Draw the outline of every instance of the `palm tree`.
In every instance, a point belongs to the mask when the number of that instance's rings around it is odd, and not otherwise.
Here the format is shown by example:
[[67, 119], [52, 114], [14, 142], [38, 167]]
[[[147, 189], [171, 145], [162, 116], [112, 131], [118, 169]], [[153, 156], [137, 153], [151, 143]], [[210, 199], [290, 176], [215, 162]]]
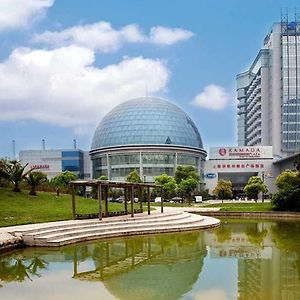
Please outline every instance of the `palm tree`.
[[29, 195], [36, 196], [36, 189], [38, 186], [48, 180], [45, 174], [41, 172], [36, 171], [34, 172], [30, 172], [25, 179], [27, 179], [26, 180], [28, 184], [31, 188], [29, 194]]
[[14, 185], [13, 192], [19, 192], [21, 191], [19, 187], [20, 182], [34, 169], [31, 169], [26, 172], [25, 171], [26, 166], [27, 168], [28, 162], [26, 165], [22, 166], [19, 161], [14, 160], [12, 161], [11, 161], [6, 165], [2, 171], [2, 176], [7, 179]]

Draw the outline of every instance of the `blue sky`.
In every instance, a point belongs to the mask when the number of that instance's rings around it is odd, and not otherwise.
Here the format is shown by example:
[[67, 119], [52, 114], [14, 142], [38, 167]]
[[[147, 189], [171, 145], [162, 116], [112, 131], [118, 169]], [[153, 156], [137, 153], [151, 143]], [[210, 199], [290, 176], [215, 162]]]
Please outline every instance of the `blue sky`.
[[16, 150], [41, 148], [41, 139], [46, 139], [46, 148], [71, 148], [73, 138], [77, 139], [78, 148], [89, 150], [94, 129], [105, 113], [114, 106], [129, 98], [149, 94], [163, 97], [176, 103], [190, 115], [198, 127], [206, 148], [211, 146], [236, 144], [235, 76], [246, 69], [253, 60], [273, 22], [280, 21], [280, 9], [289, 8], [291, 18], [296, 6], [300, 14], [299, 1], [254, 0], [250, 1], [232, 0], [221, 1], [193, 0], [186, 1], [172, 0], [159, 1], [153, 0], [101, 0], [55, 0], [1, 0], [0, 8], [3, 13], [0, 18], [0, 156], [11, 156], [11, 141], [16, 139]]

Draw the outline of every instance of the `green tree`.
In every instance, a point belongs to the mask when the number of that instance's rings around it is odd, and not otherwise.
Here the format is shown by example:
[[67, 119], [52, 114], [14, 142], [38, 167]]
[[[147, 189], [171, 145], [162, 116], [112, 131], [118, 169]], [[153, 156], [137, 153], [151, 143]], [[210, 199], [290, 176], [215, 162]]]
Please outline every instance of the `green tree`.
[[99, 180], [108, 180], [108, 177], [105, 175], [101, 175], [99, 178]]
[[193, 193], [196, 191], [199, 181], [198, 182], [195, 178], [189, 177], [191, 178], [183, 179], [178, 185], [178, 192], [188, 200], [189, 204], [191, 203]]
[[200, 181], [200, 177], [196, 170], [193, 166], [178, 166], [175, 172], [175, 174], [174, 178], [178, 188], [178, 193], [189, 200], [189, 204], [192, 198], [192, 194], [197, 190], [198, 185]]
[[133, 170], [127, 177], [126, 180], [127, 182], [136, 183], [142, 183], [142, 181], [137, 170]]
[[299, 172], [297, 171], [289, 170], [285, 170], [277, 177], [275, 182], [279, 190], [280, 189], [291, 190], [295, 189], [295, 187], [300, 186], [300, 179]]
[[36, 196], [36, 188], [43, 183], [47, 181], [47, 177], [44, 173], [36, 171], [32, 171], [34, 172], [29, 173], [25, 179], [26, 179], [27, 183], [30, 187], [30, 190], [29, 195]]
[[225, 199], [231, 199], [233, 195], [233, 189], [231, 181], [224, 180], [220, 179], [222, 180], [219, 180], [216, 186], [212, 192], [215, 196], [223, 201]]
[[200, 179], [199, 175], [194, 167], [190, 166], [178, 166], [175, 172], [175, 174], [174, 178], [177, 184], [180, 184], [181, 181], [190, 178], [192, 178], [195, 179], [198, 183]]
[[7, 186], [9, 182], [8, 177], [5, 171], [6, 167], [7, 169], [8, 161], [4, 159], [0, 159], [0, 187], [7, 187]]
[[19, 192], [21, 191], [19, 185], [25, 178], [33, 169], [31, 169], [26, 172], [25, 173], [25, 168], [26, 168], [28, 164], [22, 166], [20, 162], [15, 160], [13, 160], [6, 164], [6, 165], [2, 171], [2, 177], [5, 178], [10, 181], [13, 185], [13, 191], [15, 192]]
[[278, 192], [274, 194], [272, 198], [272, 202], [274, 210], [284, 211], [288, 210], [293, 211], [300, 211], [300, 178], [299, 171], [285, 170], [276, 178], [276, 184], [278, 188]]
[[65, 171], [57, 175], [53, 178], [52, 177], [51, 183], [57, 187], [68, 187], [70, 182], [77, 179], [77, 175], [74, 173], [70, 171]]
[[254, 199], [257, 199], [258, 197], [259, 192], [266, 193], [268, 192], [268, 190], [265, 184], [262, 179], [258, 176], [251, 176], [248, 181], [244, 188], [244, 191], [247, 197]]
[[154, 183], [162, 186], [162, 193], [163, 193], [162, 197], [165, 199], [169, 199], [175, 196], [176, 194], [176, 190], [177, 186], [175, 181], [174, 178], [166, 174], [162, 174], [156, 177]]

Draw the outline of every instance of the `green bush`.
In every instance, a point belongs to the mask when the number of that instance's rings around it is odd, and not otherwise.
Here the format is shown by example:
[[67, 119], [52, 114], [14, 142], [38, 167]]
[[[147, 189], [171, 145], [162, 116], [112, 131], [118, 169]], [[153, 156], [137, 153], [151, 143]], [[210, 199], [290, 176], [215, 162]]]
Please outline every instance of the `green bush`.
[[281, 211], [300, 211], [300, 187], [295, 188], [297, 189], [280, 189], [277, 193], [273, 195], [272, 200], [272, 205], [273, 203], [274, 210]]

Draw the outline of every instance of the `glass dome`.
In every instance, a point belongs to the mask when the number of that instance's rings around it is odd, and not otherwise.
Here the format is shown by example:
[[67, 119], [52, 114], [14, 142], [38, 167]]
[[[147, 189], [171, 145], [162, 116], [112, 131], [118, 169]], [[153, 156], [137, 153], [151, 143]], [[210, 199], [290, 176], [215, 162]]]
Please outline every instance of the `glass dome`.
[[159, 98], [151, 97], [141, 97], [124, 102], [113, 109], [105, 116], [96, 129], [92, 142], [91, 150], [95, 150], [101, 148], [134, 145], [170, 145], [183, 146], [203, 149], [202, 141], [197, 128], [192, 120], [185, 112], [175, 105], [168, 101]]

